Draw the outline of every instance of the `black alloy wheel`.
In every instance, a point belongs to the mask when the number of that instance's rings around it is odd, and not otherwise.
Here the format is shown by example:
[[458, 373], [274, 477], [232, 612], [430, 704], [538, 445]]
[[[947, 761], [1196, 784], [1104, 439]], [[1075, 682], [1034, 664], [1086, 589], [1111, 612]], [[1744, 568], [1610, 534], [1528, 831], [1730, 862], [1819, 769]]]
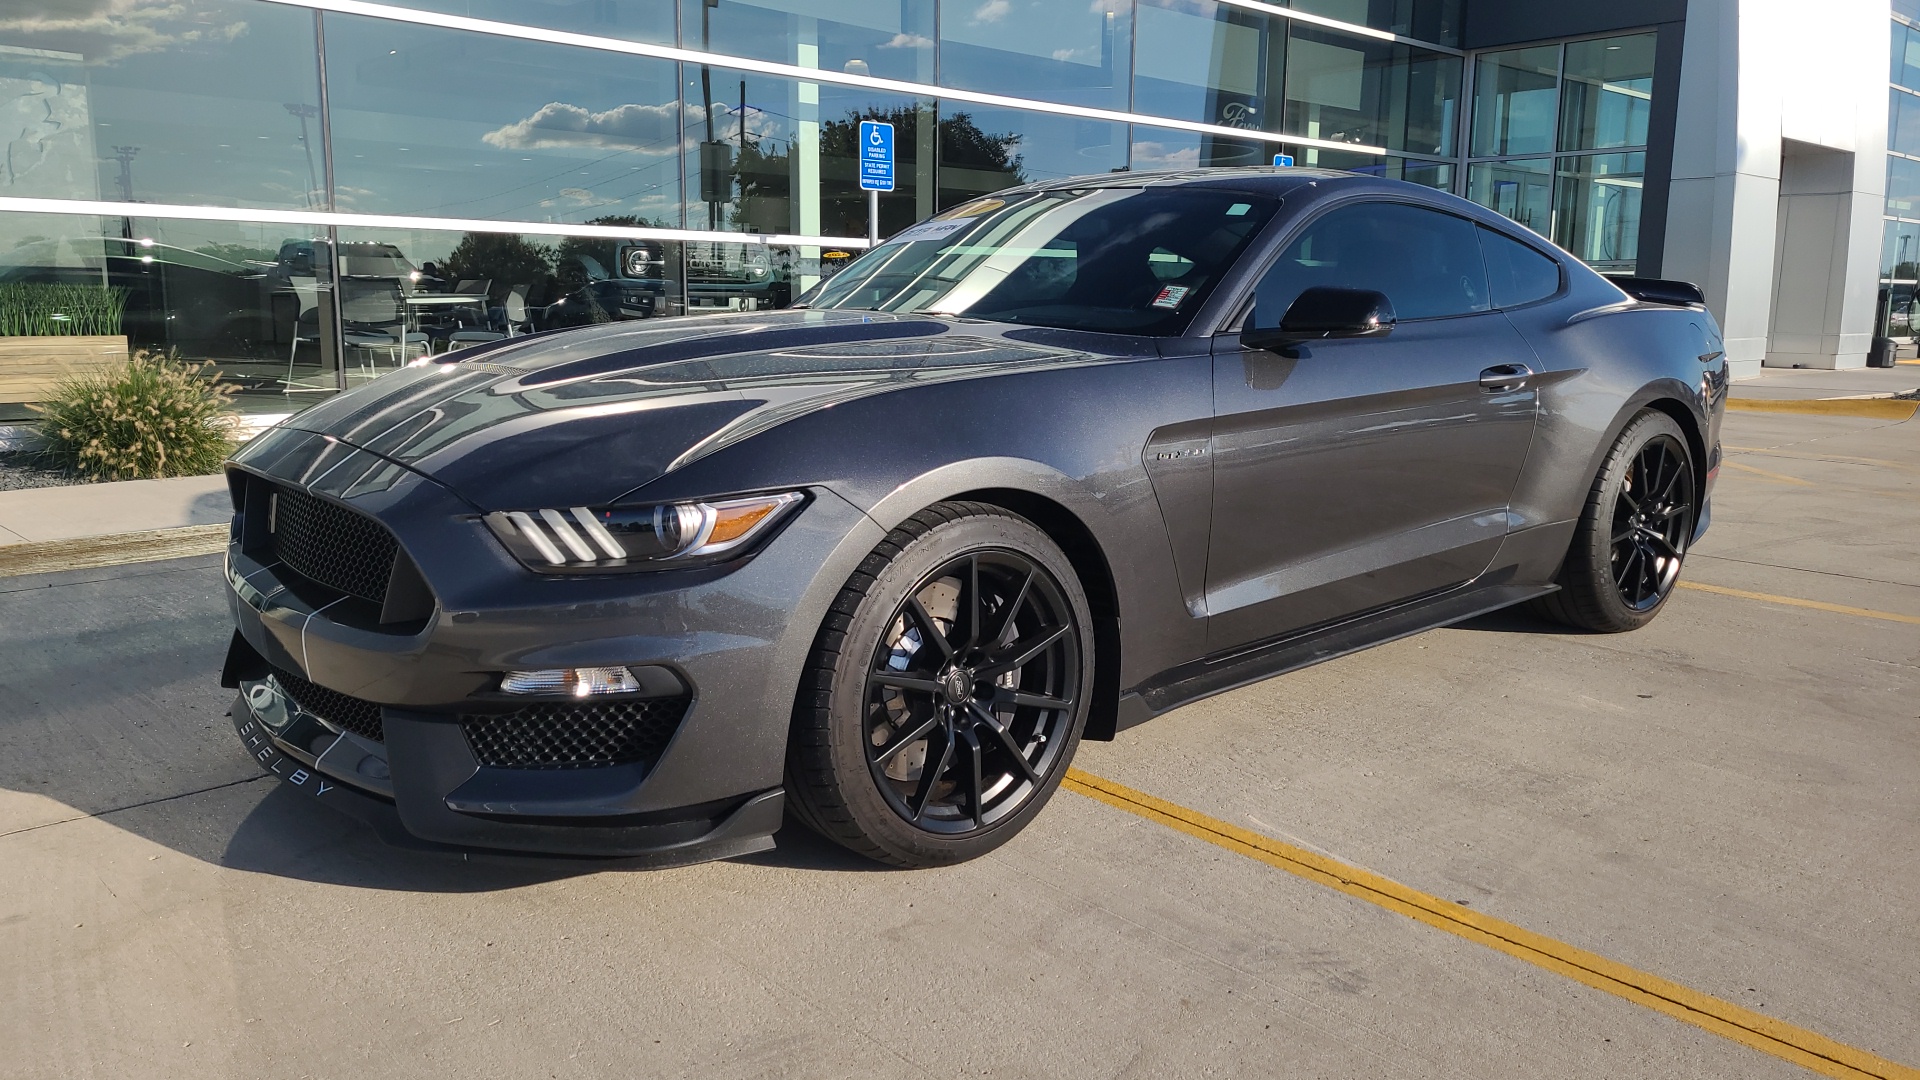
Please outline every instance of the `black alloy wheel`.
[[1698, 519], [1696, 467], [1685, 433], [1670, 415], [1649, 409], [1636, 416], [1622, 431], [1593, 481], [1558, 578], [1559, 591], [1532, 602], [1534, 610], [1557, 621], [1596, 632], [1619, 632], [1640, 628], [1655, 617], [1673, 591]]
[[789, 808], [807, 826], [859, 853], [902, 867], [942, 865], [978, 856], [1006, 841], [1035, 816], [1057, 787], [1078, 744], [1093, 683], [1093, 639], [1088, 601], [1070, 561], [1041, 529], [994, 506], [943, 502], [910, 518], [868, 557], [841, 592], [818, 636], [797, 699], [787, 773]]
[[1646, 442], [1633, 457], [1615, 501], [1611, 539], [1612, 576], [1623, 602], [1635, 612], [1649, 611], [1662, 602], [1677, 580], [1694, 519], [1692, 471], [1685, 446], [1670, 435], [1660, 434]]
[[1077, 627], [1059, 584], [1043, 567], [1016, 550], [973, 551], [926, 574], [899, 606], [873, 657], [865, 719], [868, 767], [891, 808], [909, 823], [931, 832], [955, 834], [977, 830], [1006, 817], [1037, 791], [1056, 759], [1081, 694]]

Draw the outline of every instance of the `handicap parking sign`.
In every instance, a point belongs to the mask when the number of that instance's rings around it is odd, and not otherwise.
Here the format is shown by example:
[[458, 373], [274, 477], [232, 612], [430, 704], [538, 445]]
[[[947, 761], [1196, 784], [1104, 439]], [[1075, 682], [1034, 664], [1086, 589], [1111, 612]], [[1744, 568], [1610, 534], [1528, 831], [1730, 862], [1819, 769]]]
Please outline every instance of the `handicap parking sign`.
[[859, 173], [860, 187], [865, 190], [893, 191], [895, 183], [894, 126], [888, 123], [873, 121], [862, 121], [859, 128]]

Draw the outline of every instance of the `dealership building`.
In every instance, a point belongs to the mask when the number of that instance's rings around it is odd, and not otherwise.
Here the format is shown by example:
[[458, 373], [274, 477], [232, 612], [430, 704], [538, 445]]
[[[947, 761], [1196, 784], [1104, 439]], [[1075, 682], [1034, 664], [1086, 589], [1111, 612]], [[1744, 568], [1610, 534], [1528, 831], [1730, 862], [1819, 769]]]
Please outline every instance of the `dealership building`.
[[[1014, 184], [1088, 174], [1272, 163], [1356, 170], [1449, 190], [1523, 222], [1602, 271], [1692, 280], [1705, 288], [1738, 374], [1769, 366], [1860, 367], [1875, 336], [1910, 337], [1920, 246], [1920, 0], [1617, 0], [1593, 4], [1522, 0], [514, 0], [9, 0], [0, 13], [0, 420], [15, 419], [61, 375], [148, 348], [215, 363], [255, 412], [289, 411], [420, 355], [553, 326], [784, 304], [868, 244], [949, 206]], [[895, 178], [872, 223], [859, 179], [859, 124], [869, 119], [894, 126]]]

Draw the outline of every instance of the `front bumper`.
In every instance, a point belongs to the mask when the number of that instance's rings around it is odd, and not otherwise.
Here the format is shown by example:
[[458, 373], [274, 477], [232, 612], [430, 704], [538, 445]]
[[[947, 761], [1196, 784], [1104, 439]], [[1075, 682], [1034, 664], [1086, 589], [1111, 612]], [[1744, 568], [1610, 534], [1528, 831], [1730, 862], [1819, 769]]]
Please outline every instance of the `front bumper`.
[[[242, 457], [233, 477], [241, 512], [226, 563], [229, 602], [237, 629], [224, 683], [242, 690], [233, 721], [249, 751], [290, 785], [372, 824], [389, 840], [401, 844], [565, 855], [638, 857], [658, 865], [721, 858], [767, 847], [781, 820], [785, 747], [799, 673], [830, 602], [882, 533], [862, 512], [822, 490], [752, 558], [728, 569], [546, 579], [521, 568], [486, 530], [472, 506], [432, 481], [334, 441], [311, 436], [274, 459]], [[471, 719], [538, 703], [498, 693], [503, 671], [594, 666], [650, 667], [671, 672], [681, 701], [671, 729], [642, 760], [560, 768], [481, 757]], [[375, 519], [390, 531], [433, 594], [432, 614], [413, 623], [388, 627], [346, 617], [250, 542], [246, 495], [256, 480], [297, 487]], [[367, 715], [360, 725], [324, 722], [299, 707], [299, 697], [317, 692], [348, 698]]]

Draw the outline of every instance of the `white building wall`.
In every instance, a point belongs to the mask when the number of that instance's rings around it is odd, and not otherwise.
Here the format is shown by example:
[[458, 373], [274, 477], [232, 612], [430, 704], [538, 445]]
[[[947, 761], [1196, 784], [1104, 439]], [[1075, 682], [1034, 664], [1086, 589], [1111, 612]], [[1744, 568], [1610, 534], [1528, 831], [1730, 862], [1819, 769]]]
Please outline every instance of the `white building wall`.
[[1885, 175], [1889, 10], [1885, 0], [1689, 0], [1662, 274], [1701, 283], [1723, 328], [1736, 375], [1754, 375], [1761, 366], [1862, 367], [1873, 330]]

